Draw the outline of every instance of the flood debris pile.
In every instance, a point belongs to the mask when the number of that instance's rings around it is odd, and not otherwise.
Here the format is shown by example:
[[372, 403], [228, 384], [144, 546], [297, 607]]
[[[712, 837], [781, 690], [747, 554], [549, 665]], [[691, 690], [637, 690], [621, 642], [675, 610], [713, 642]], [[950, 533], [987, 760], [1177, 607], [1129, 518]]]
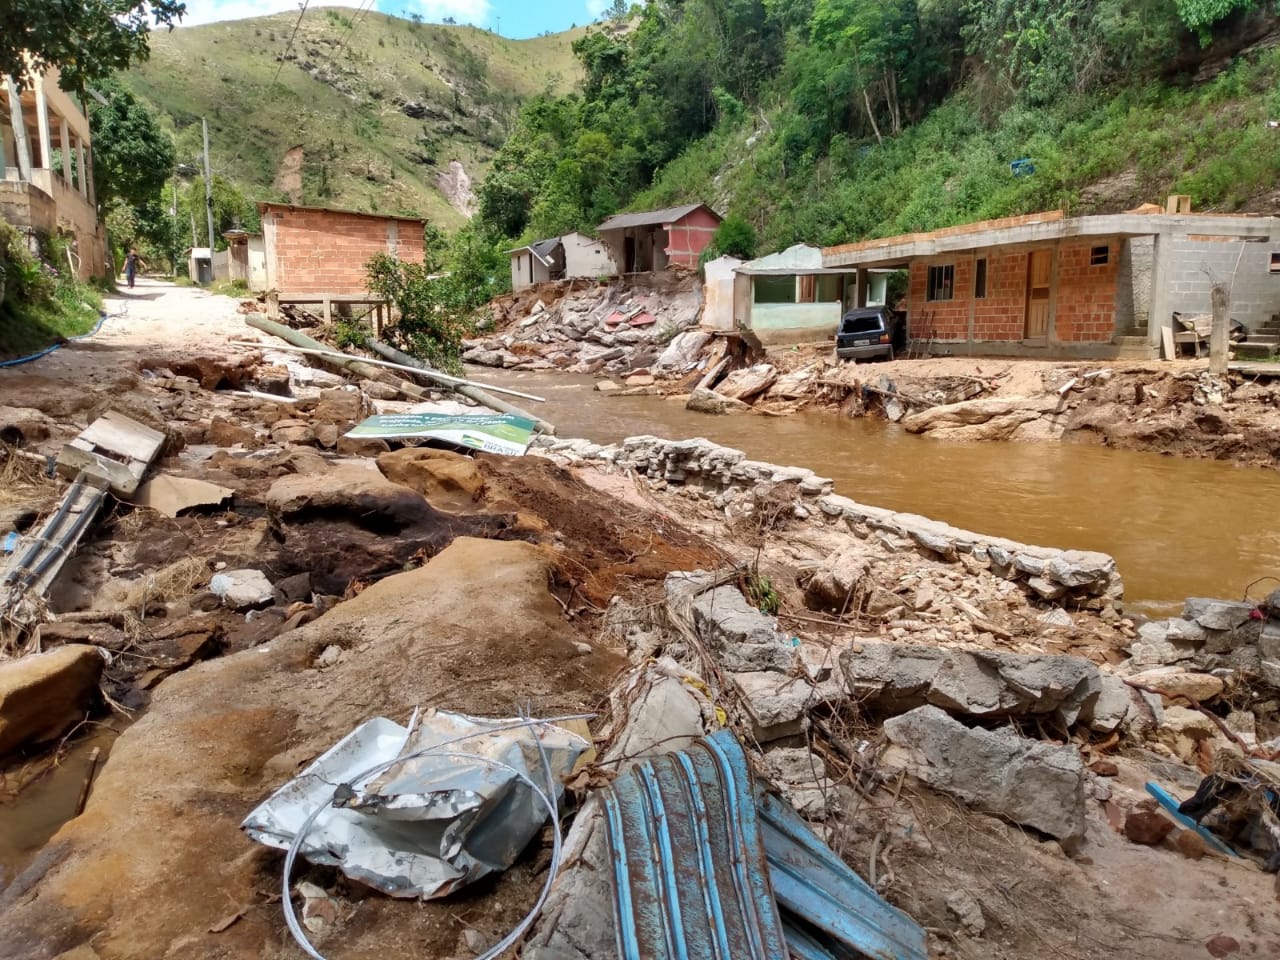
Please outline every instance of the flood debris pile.
[[663, 355], [673, 338], [696, 323], [702, 305], [695, 276], [682, 274], [638, 276], [606, 284], [561, 284], [525, 291], [497, 301], [492, 305], [496, 327], [492, 334], [468, 341], [463, 358], [468, 363], [519, 370], [561, 370], [578, 373], [604, 373], [634, 377], [633, 386], [651, 385], [650, 370]]

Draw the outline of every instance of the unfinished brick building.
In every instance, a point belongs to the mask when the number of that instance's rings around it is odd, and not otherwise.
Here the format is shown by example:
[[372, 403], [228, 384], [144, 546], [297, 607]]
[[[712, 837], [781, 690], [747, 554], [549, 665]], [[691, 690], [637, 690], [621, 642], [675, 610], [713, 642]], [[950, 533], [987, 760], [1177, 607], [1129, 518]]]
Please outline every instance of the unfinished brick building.
[[376, 253], [385, 252], [403, 261], [421, 263], [424, 257], [424, 219], [263, 202], [259, 205], [266, 258], [267, 289], [276, 292], [282, 301], [305, 295], [331, 294], [335, 297], [349, 298], [367, 293], [365, 264]]
[[1209, 311], [1209, 291], [1214, 282], [1228, 283], [1232, 292], [1232, 316], [1253, 329], [1266, 325], [1280, 304], [1280, 221], [1270, 217], [1152, 212], [1070, 218], [1054, 211], [826, 248], [822, 260], [825, 267], [856, 270], [855, 298], [864, 295], [868, 271], [895, 268], [908, 271], [906, 306], [911, 337], [933, 343], [940, 353], [1077, 357], [1156, 356], [1174, 313], [1203, 313]]

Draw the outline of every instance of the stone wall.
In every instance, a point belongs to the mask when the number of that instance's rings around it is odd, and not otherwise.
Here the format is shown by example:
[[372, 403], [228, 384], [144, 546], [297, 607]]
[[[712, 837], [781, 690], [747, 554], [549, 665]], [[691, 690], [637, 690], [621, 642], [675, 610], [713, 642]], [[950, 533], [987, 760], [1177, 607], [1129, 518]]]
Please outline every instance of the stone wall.
[[701, 438], [675, 441], [640, 435], [609, 446], [581, 439], [536, 438], [530, 451], [574, 462], [600, 462], [634, 470], [652, 484], [663, 485], [713, 500], [719, 508], [752, 495], [761, 487], [792, 489], [797, 497], [796, 516], [814, 523], [844, 524], [859, 538], [879, 537], [896, 546], [921, 550], [936, 558], [956, 562], [966, 555], [990, 564], [994, 573], [1020, 582], [1044, 600], [1084, 602], [1096, 598], [1119, 600], [1123, 595], [1123, 585], [1113, 557], [1101, 553], [1034, 546], [964, 530], [924, 517], [866, 505], [832, 493], [832, 481], [804, 468], [777, 465], [749, 459], [743, 452]]

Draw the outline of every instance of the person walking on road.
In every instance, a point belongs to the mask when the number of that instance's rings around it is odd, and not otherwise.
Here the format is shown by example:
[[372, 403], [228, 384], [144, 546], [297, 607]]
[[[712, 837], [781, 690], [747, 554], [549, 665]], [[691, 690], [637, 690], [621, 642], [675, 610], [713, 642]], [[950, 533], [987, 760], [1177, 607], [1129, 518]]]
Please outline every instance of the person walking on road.
[[131, 249], [126, 258], [125, 265], [125, 274], [127, 282], [127, 286], [131, 289], [135, 287], [135, 279], [139, 269], [145, 269], [146, 265], [138, 253], [136, 247]]

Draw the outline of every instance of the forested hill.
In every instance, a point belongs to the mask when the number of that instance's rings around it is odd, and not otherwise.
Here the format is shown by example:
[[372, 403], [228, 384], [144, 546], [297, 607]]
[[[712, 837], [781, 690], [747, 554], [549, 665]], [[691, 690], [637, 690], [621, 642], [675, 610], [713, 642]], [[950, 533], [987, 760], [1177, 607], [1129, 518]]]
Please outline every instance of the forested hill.
[[753, 224], [765, 250], [799, 241], [830, 243], [1061, 206], [1078, 213], [1121, 210], [1175, 192], [1190, 194], [1197, 209], [1277, 211], [1280, 206], [1280, 131], [1267, 122], [1280, 117], [1280, 19], [1271, 0], [654, 0], [634, 10], [626, 30], [595, 28], [573, 44], [585, 74], [580, 90], [528, 102], [480, 190], [479, 223], [495, 236], [533, 237], [592, 227], [614, 211], [699, 199]]

